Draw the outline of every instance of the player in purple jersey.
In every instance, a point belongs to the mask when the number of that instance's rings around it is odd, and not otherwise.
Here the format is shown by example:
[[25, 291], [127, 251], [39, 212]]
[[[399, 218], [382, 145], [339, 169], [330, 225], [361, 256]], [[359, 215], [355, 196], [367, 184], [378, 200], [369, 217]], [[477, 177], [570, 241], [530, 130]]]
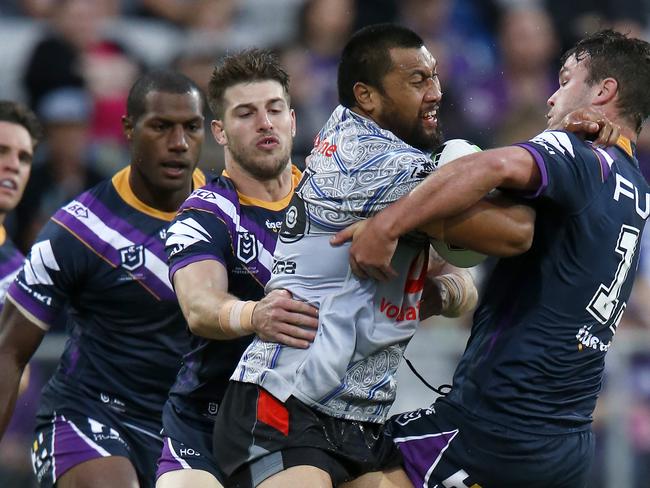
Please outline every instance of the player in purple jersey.
[[0, 380], [0, 434], [4, 429], [14, 408], [15, 394], [21, 371], [53, 321], [60, 313], [66, 313], [69, 336], [58, 369], [43, 390], [31, 460], [41, 486], [78, 487], [142, 487], [154, 485], [155, 463], [163, 443], [160, 435], [162, 407], [190, 340], [187, 327], [168, 279], [164, 242], [167, 225], [191, 190], [206, 183], [202, 173], [195, 170], [203, 140], [203, 94], [189, 78], [174, 72], [160, 71], [142, 75], [131, 88], [123, 121], [124, 133], [131, 146], [131, 164], [104, 182], [82, 194], [55, 213], [42, 230], [14, 283], [9, 287], [7, 303], [0, 319], [0, 366], [4, 372]]
[[191, 353], [187, 354], [164, 410], [163, 421], [164, 446], [159, 463], [157, 487], [219, 487], [225, 480], [212, 455], [211, 441], [213, 422], [232, 372], [254, 333], [268, 340], [281, 341], [297, 347], [307, 347], [313, 338], [317, 324], [317, 310], [303, 302], [291, 300], [288, 292], [278, 291], [264, 297], [264, 286], [270, 277], [273, 265], [272, 257], [281, 223], [301, 174], [290, 162], [292, 140], [295, 133], [295, 116], [289, 101], [289, 77], [276, 57], [267, 51], [252, 49], [222, 58], [215, 67], [209, 86], [209, 102], [216, 117], [212, 124], [213, 135], [225, 152], [225, 172], [186, 199], [169, 229], [166, 246], [169, 254], [170, 275], [190, 328], [194, 334]]
[[[0, 104], [0, 309], [3, 307], [7, 290], [23, 263], [24, 257], [7, 235], [6, 230], [3, 225], [6, 217], [18, 204], [22, 196], [30, 175], [34, 149], [42, 137], [42, 128], [36, 116], [26, 107], [16, 102], [2, 100]], [[20, 384], [19, 395], [27, 386], [29, 375], [29, 367], [24, 370]]]
[[[391, 273], [390, 258], [399, 236], [423, 223], [445, 218], [467, 208], [496, 187], [528, 196], [536, 209], [535, 237], [531, 250], [520, 256], [500, 260], [488, 282], [483, 300], [475, 313], [471, 336], [455, 373], [451, 393], [428, 408], [394, 417], [387, 431], [402, 453], [407, 473], [415, 487], [453, 487], [512, 488], [516, 487], [573, 488], [585, 486], [593, 455], [592, 415], [601, 386], [605, 359], [629, 297], [637, 265], [640, 236], [650, 212], [650, 187], [641, 173], [635, 155], [635, 143], [645, 119], [650, 115], [650, 43], [612, 31], [603, 31], [582, 39], [563, 56], [558, 89], [548, 100], [548, 130], [521, 144], [462, 157], [426, 179], [417, 189], [358, 228], [351, 249], [351, 265], [361, 275], [381, 276]], [[580, 106], [595, 108], [620, 127], [621, 136], [613, 147], [604, 149], [561, 130], [565, 115]], [[339, 239], [353, 234], [349, 229]]]
[[4, 100], [0, 102], [0, 309], [4, 302], [6, 291], [22, 264], [24, 257], [7, 236], [6, 231], [3, 225], [7, 214], [15, 208], [20, 200], [30, 175], [33, 152], [39, 140], [42, 136], [42, 130], [39, 121], [30, 110], [18, 103]]

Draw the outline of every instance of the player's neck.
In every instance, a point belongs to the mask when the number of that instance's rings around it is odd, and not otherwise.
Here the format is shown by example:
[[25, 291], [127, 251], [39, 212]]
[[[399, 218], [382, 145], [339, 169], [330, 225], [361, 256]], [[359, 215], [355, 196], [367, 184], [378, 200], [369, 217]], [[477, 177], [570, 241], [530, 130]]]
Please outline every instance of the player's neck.
[[164, 212], [175, 212], [185, 200], [191, 192], [192, 180], [190, 180], [187, 187], [179, 190], [164, 190], [158, 187], [153, 186], [143, 178], [138, 176], [132, 167], [129, 177], [129, 185], [133, 193], [141, 202], [154, 209]]
[[272, 202], [280, 200], [287, 196], [292, 188], [292, 180], [291, 163], [287, 164], [286, 168], [276, 177], [263, 180], [251, 174], [244, 169], [240, 165], [226, 162], [226, 171], [229, 178], [233, 181], [238, 192], [243, 195], [259, 200]]

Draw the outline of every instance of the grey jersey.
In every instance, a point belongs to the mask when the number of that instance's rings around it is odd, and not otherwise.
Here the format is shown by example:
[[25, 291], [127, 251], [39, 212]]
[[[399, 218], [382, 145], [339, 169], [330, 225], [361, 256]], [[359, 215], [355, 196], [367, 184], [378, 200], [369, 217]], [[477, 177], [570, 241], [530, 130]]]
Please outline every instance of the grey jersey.
[[297, 298], [319, 307], [319, 329], [313, 344], [307, 349], [296, 349], [255, 339], [243, 355], [231, 379], [259, 384], [282, 401], [292, 395], [313, 408], [335, 417], [382, 423], [396, 395], [395, 374], [405, 348], [419, 322], [419, 308], [428, 261], [426, 239], [400, 240], [392, 263], [400, 277], [387, 283], [359, 279], [351, 273], [348, 263], [348, 246], [332, 247], [328, 241], [335, 232], [357, 221], [372, 215], [410, 191], [432, 170], [432, 162], [426, 154], [408, 145], [373, 122], [339, 106], [317, 137], [305, 173], [288, 208], [274, 256], [273, 273], [266, 290], [287, 289]]

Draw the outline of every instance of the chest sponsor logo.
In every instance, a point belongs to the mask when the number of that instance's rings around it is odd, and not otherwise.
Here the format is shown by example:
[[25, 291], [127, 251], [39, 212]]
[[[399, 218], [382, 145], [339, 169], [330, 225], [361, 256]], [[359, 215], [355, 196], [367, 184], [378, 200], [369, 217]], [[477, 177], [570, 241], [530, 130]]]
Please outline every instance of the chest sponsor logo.
[[119, 250], [120, 255], [121, 267], [129, 271], [132, 271], [144, 265], [145, 260], [144, 255], [144, 245], [132, 245], [127, 247], [126, 247]]
[[257, 240], [251, 232], [244, 231], [240, 231], [236, 233], [238, 237], [236, 253], [239, 260], [246, 264], [257, 258], [258, 254], [257, 247]]
[[68, 212], [78, 218], [87, 219], [89, 215], [87, 208], [83, 205], [77, 202], [73, 202], [64, 209]]
[[282, 225], [282, 221], [270, 221], [269, 219], [265, 219], [265, 224], [266, 228], [271, 230], [274, 232], [279, 232], [280, 230]]

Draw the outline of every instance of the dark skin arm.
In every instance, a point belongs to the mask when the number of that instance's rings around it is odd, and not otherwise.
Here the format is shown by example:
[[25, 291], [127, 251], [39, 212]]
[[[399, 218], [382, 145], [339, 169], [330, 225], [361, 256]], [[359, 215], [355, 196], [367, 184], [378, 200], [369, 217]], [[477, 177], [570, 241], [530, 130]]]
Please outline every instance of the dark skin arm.
[[45, 332], [26, 317], [11, 301], [7, 299], [0, 316], [0, 371], [3, 371], [0, 375], [0, 440], [3, 435], [13, 413], [23, 370], [43, 339]]

